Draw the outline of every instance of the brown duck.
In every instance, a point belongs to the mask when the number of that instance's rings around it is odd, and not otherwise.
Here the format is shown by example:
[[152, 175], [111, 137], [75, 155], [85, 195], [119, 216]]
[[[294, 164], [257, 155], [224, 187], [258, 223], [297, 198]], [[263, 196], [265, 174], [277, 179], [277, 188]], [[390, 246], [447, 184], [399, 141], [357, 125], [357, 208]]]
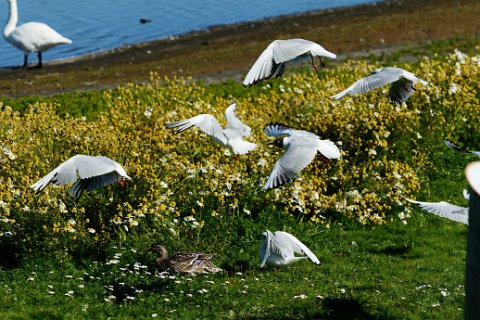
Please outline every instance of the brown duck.
[[172, 271], [194, 275], [209, 273], [214, 273], [222, 271], [222, 269], [216, 267], [211, 260], [215, 255], [195, 252], [177, 252], [170, 256], [169, 257], [166, 248], [162, 245], [155, 245], [149, 250], [159, 255], [155, 264], [158, 272]]

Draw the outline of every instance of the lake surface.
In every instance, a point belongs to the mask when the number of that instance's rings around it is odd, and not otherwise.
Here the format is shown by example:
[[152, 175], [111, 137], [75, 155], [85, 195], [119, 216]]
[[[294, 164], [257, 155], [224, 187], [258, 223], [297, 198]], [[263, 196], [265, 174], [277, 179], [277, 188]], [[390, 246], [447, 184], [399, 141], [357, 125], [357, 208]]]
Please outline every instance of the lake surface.
[[[45, 22], [61, 34], [72, 40], [74, 44], [55, 47], [45, 52], [43, 56], [44, 61], [66, 58], [113, 48], [119, 46], [153, 40], [181, 34], [194, 30], [200, 30], [215, 25], [257, 20], [275, 16], [329, 8], [375, 2], [375, 0], [342, 0], [336, 1], [316, 0], [240, 0], [234, 1], [220, 0], [68, 0], [18, 0], [19, 24], [31, 21]], [[2, 38], [0, 42], [0, 67], [21, 65], [23, 61], [23, 53], [8, 43]], [[0, 16], [2, 29], [8, 18], [9, 9], [7, 0], [0, 0]], [[30, 56], [29, 61], [36, 63], [36, 54]], [[141, 18], [152, 20], [145, 24], [140, 23]]]

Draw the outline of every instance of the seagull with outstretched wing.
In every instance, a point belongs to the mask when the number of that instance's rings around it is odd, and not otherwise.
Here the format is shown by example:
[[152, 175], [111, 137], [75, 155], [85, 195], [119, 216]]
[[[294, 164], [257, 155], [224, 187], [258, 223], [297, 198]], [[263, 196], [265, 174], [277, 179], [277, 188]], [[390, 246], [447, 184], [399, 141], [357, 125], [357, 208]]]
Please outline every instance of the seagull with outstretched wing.
[[[267, 230], [261, 234], [261, 244], [259, 250], [259, 254], [261, 262], [260, 268], [266, 264], [277, 267], [284, 267], [290, 265], [290, 264], [307, 258], [316, 265], [321, 263], [314, 253], [294, 236], [286, 232], [280, 231], [273, 232]], [[295, 256], [295, 254], [303, 255], [301, 256]]]
[[235, 154], [245, 154], [255, 149], [257, 144], [243, 140], [242, 137], [250, 135], [251, 129], [249, 126], [244, 124], [235, 114], [236, 103], [232, 100], [232, 104], [226, 109], [225, 115], [226, 113], [227, 124], [224, 130], [217, 119], [212, 115], [208, 114], [201, 114], [188, 119], [167, 124], [167, 127], [175, 129], [175, 133], [179, 133], [194, 126], [213, 138], [214, 141], [223, 146], [231, 147]]
[[314, 62], [314, 57], [318, 57], [321, 65], [325, 67], [325, 65], [321, 59], [322, 56], [335, 59], [336, 55], [328, 51], [318, 44], [309, 40], [301, 39], [290, 39], [288, 40], [275, 40], [266, 48], [258, 58], [247, 74], [243, 82], [243, 86], [249, 86], [262, 81], [263, 80], [271, 78], [272, 76], [279, 77], [285, 72], [285, 63], [302, 56], [311, 56], [312, 66], [318, 71], [318, 67]]
[[[445, 218], [468, 225], [469, 207], [463, 207], [451, 204], [451, 203], [443, 201], [437, 202], [426, 202], [416, 201], [408, 198], [404, 198], [409, 202], [415, 204], [423, 210], [441, 217]], [[469, 195], [466, 189], [462, 192], [464, 196], [468, 201]]]
[[369, 75], [357, 81], [345, 90], [331, 97], [334, 99], [339, 99], [348, 94], [352, 96], [359, 94], [363, 94], [387, 84], [391, 84], [388, 95], [390, 101], [400, 104], [407, 100], [412, 95], [415, 90], [414, 86], [418, 81], [424, 85], [428, 85], [427, 81], [419, 79], [412, 73], [403, 69], [394, 67], [387, 67], [382, 69], [377, 69]]
[[452, 140], [444, 139], [443, 141], [446, 146], [452, 150], [464, 153], [470, 153], [480, 157], [480, 151], [474, 151], [468, 150], [451, 141]]
[[266, 183], [262, 189], [276, 188], [294, 179], [308, 164], [312, 162], [315, 157], [318, 153], [327, 159], [336, 159], [340, 158], [340, 151], [336, 145], [330, 140], [321, 140], [317, 135], [307, 131], [301, 130], [296, 130], [286, 126], [278, 124], [269, 124], [264, 128], [265, 133], [270, 136], [282, 136], [269, 144], [283, 148], [285, 152], [275, 164]]
[[76, 155], [61, 164], [30, 187], [35, 191], [40, 192], [50, 184], [58, 186], [62, 186], [67, 184], [74, 183], [68, 191], [74, 198], [79, 198], [84, 191], [90, 191], [104, 186], [111, 183], [118, 182], [122, 179], [131, 179], [126, 173], [124, 169], [116, 162], [108, 157], [100, 156]]

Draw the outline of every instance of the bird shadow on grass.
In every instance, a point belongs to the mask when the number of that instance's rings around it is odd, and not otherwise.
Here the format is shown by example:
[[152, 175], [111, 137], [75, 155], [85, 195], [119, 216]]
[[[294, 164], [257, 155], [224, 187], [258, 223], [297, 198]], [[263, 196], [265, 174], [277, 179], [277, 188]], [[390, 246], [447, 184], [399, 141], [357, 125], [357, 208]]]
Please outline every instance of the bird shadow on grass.
[[283, 316], [279, 316], [276, 314], [268, 315], [261, 317], [250, 317], [247, 319], [281, 319], [279, 320], [288, 319], [311, 319], [334, 320], [389, 320], [393, 318], [383, 314], [381, 315], [375, 315], [368, 312], [359, 301], [353, 299], [343, 298], [327, 298], [323, 300], [323, 302], [320, 310], [312, 310], [311, 306], [307, 306], [295, 307], [288, 312], [288, 315]]
[[19, 249], [15, 246], [16, 245], [11, 243], [11, 241], [0, 241], [0, 268], [9, 269], [13, 269], [19, 267], [21, 263], [21, 254], [19, 254]]
[[359, 301], [353, 299], [341, 298], [326, 298], [323, 302], [324, 314], [320, 314], [318, 318], [321, 319], [334, 319], [341, 320], [345, 319], [368, 320], [374, 320], [381, 319], [388, 320], [393, 318], [383, 315], [374, 315], [368, 312], [362, 305]]
[[245, 260], [238, 260], [230, 262], [225, 262], [219, 266], [230, 276], [231, 276], [238, 272], [240, 272], [244, 273], [251, 268], [250, 265], [249, 261]]
[[366, 250], [370, 253], [396, 256], [405, 257], [409, 256], [409, 253], [411, 253], [412, 247], [409, 245], [405, 245], [399, 246], [391, 245], [393, 246], [388, 246], [381, 248], [370, 248]]

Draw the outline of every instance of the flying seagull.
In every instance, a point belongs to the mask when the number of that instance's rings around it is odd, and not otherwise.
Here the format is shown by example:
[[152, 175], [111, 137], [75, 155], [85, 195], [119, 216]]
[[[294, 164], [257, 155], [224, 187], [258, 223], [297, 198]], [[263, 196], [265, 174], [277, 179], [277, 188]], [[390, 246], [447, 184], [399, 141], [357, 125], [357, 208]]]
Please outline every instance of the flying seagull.
[[480, 157], [480, 151], [474, 151], [468, 150], [447, 139], [444, 139], [443, 141], [446, 146], [451, 149], [455, 151], [466, 153], [470, 153]]
[[286, 151], [275, 164], [266, 183], [262, 189], [276, 188], [294, 179], [298, 173], [306, 167], [315, 157], [318, 152], [325, 158], [330, 159], [336, 159], [340, 158], [340, 152], [337, 146], [331, 140], [321, 140], [317, 135], [307, 131], [301, 130], [296, 130], [286, 126], [278, 124], [270, 124], [265, 127], [264, 132], [269, 136], [283, 136], [268, 144], [271, 144], [282, 148]]
[[90, 191], [104, 186], [111, 183], [118, 182], [122, 179], [131, 179], [126, 173], [124, 169], [116, 162], [107, 157], [101, 156], [76, 155], [61, 164], [30, 187], [35, 191], [40, 192], [51, 183], [58, 186], [74, 183], [68, 191], [74, 198], [79, 198], [84, 191]]
[[[444, 201], [436, 202], [425, 202], [417, 201], [405, 198], [408, 202], [415, 204], [423, 210], [441, 217], [445, 218], [468, 225], [468, 219], [469, 207], [461, 207]], [[468, 200], [469, 196], [467, 190], [463, 190], [464, 197]]]
[[217, 119], [213, 115], [207, 114], [201, 114], [191, 118], [167, 124], [167, 127], [171, 128], [175, 128], [175, 133], [179, 133], [194, 126], [213, 138], [215, 142], [223, 146], [231, 147], [235, 154], [245, 154], [255, 149], [257, 144], [248, 142], [242, 139], [243, 136], [250, 136], [251, 128], [243, 123], [235, 114], [236, 103], [232, 100], [232, 104], [226, 109], [225, 115], [226, 113], [227, 124], [225, 129], [223, 129]]
[[311, 57], [312, 65], [318, 72], [318, 67], [314, 62], [314, 57], [318, 57], [321, 65], [325, 67], [325, 65], [321, 59], [322, 56], [335, 59], [336, 55], [328, 51], [318, 44], [309, 40], [299, 39], [290, 39], [288, 40], [275, 40], [265, 49], [248, 72], [243, 82], [243, 86], [249, 86], [273, 76], [279, 77], [285, 72], [285, 63], [301, 56], [309, 55]]
[[363, 94], [387, 84], [391, 84], [388, 95], [390, 101], [400, 104], [407, 100], [412, 95], [415, 90], [414, 85], [419, 82], [426, 86], [429, 83], [418, 78], [412, 73], [403, 69], [394, 67], [387, 67], [382, 69], [377, 69], [369, 75], [357, 81], [345, 90], [331, 97], [334, 99], [339, 99], [348, 94], [352, 96], [359, 94]]
[[[259, 252], [261, 263], [260, 267], [264, 267], [265, 264], [271, 265], [277, 267], [284, 267], [290, 264], [307, 258], [315, 264], [320, 264], [320, 262], [313, 252], [308, 248], [294, 236], [286, 232], [280, 231], [273, 232], [267, 230], [261, 234], [261, 242]], [[301, 255], [303, 256], [295, 256], [295, 253]]]
[[35, 22], [28, 22], [21, 25], [17, 26], [18, 19], [17, 0], [8, 0], [10, 7], [10, 11], [9, 18], [3, 30], [3, 35], [5, 40], [20, 50], [24, 52], [24, 62], [23, 67], [26, 68], [28, 63], [28, 57], [31, 52], [38, 52], [38, 67], [42, 67], [42, 52], [61, 44], [72, 44], [71, 40], [61, 35], [45, 23]]

